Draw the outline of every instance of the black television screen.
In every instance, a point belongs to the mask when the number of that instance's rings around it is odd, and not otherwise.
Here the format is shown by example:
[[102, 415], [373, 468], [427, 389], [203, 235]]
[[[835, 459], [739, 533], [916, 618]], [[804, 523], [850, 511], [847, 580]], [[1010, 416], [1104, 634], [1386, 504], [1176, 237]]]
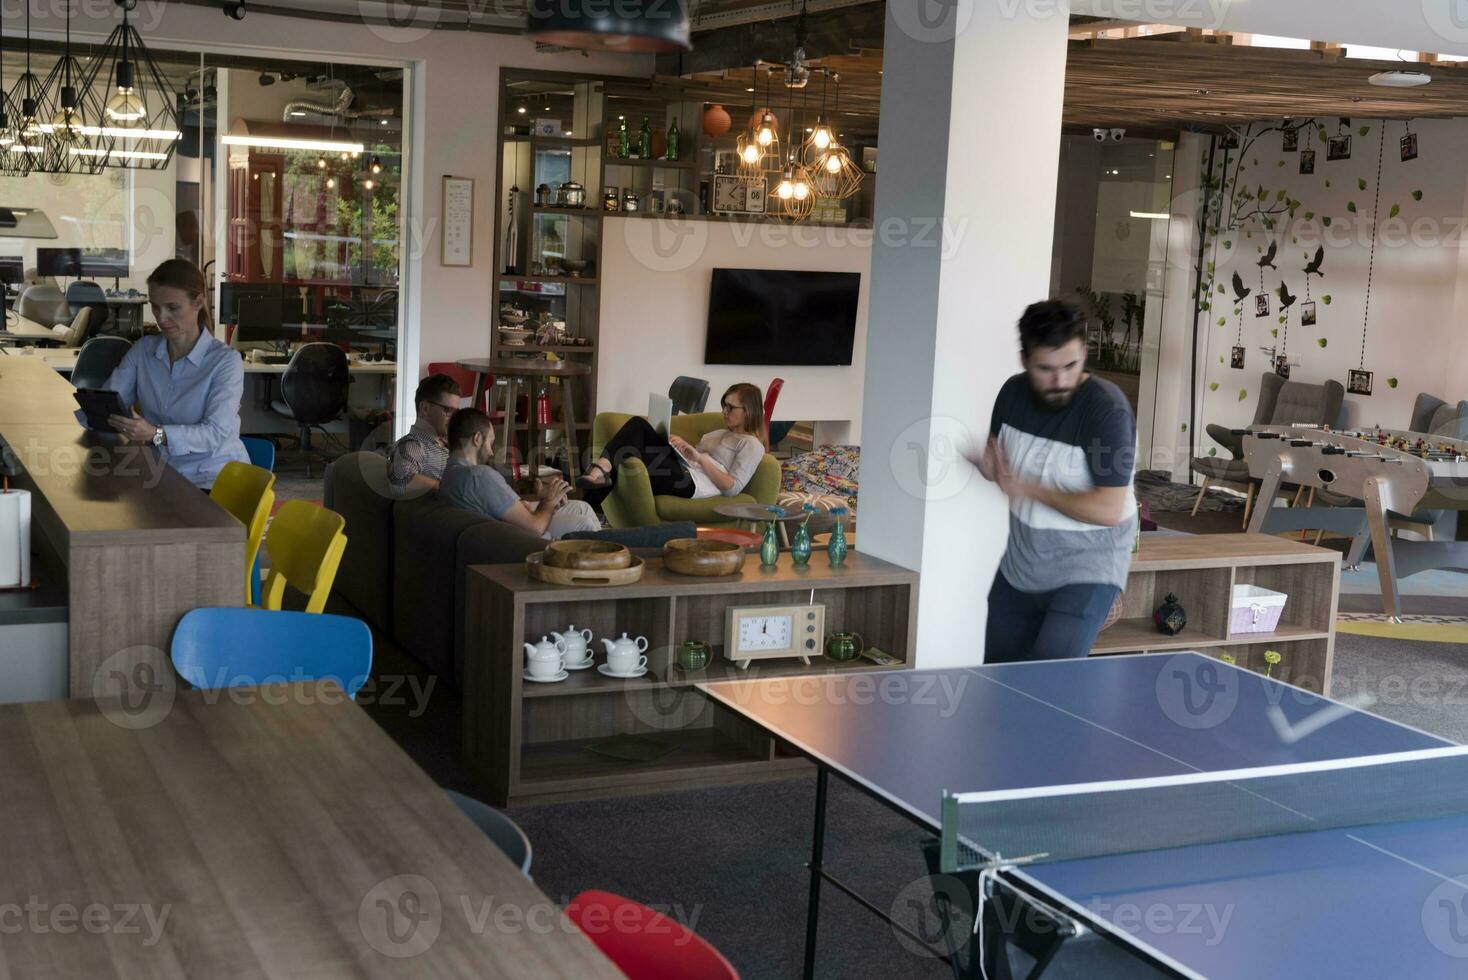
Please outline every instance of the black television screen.
[[87, 248], [82, 251], [80, 259], [81, 275], [96, 278], [122, 278], [130, 275], [130, 250], [118, 248]]
[[37, 273], [42, 276], [65, 277], [78, 276], [82, 274], [81, 267], [82, 253], [80, 248], [64, 248], [38, 247], [36, 251]]
[[736, 269], [714, 269], [712, 273], [704, 363], [740, 365], [851, 365], [861, 273]]

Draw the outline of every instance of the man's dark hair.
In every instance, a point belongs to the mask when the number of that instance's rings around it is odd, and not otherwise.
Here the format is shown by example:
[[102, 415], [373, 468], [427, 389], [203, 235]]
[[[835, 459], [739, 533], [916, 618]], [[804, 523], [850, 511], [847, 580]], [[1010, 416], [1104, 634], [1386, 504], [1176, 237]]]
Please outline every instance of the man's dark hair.
[[1063, 300], [1050, 299], [1031, 304], [1024, 312], [1018, 324], [1022, 353], [1027, 356], [1038, 348], [1058, 348], [1077, 338], [1084, 340], [1086, 329], [1086, 317], [1078, 307]]
[[475, 435], [492, 431], [492, 421], [486, 413], [479, 409], [470, 407], [460, 409], [453, 414], [448, 424], [448, 442], [451, 451], [460, 451], [468, 446]]
[[456, 380], [446, 374], [431, 374], [420, 381], [415, 392], [414, 401], [415, 408], [425, 402], [438, 402], [446, 395], [461, 396], [462, 392]]

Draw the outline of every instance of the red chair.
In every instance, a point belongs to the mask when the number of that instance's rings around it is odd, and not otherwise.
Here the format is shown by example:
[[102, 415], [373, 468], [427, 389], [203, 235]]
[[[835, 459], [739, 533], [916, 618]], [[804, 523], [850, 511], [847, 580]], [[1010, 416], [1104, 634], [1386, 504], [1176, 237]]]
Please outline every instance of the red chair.
[[784, 379], [776, 377], [772, 380], [766, 390], [763, 411], [765, 426], [764, 444], [767, 451], [771, 449], [771, 441], [769, 437], [774, 408], [784, 383]]
[[[443, 374], [453, 379], [459, 386], [462, 396], [468, 398], [470, 404], [478, 406], [480, 400], [477, 385], [479, 377], [476, 373], [453, 362], [432, 362], [427, 365], [427, 374]], [[489, 411], [489, 394], [493, 387], [493, 376], [484, 379], [485, 389], [484, 405], [480, 406]], [[503, 413], [497, 413], [500, 417]]]
[[605, 891], [589, 890], [576, 895], [564, 912], [630, 980], [738, 980], [738, 973], [722, 954], [696, 934], [664, 915], [629, 899]]

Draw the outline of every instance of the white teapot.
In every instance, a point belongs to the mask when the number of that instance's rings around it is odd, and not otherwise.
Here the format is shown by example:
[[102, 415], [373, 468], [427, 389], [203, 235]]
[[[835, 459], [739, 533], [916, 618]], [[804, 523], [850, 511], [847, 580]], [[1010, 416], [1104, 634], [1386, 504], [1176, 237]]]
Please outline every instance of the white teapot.
[[644, 637], [631, 638], [625, 632], [616, 641], [606, 638], [602, 640], [607, 652], [607, 666], [611, 671], [622, 674], [635, 672], [646, 665], [647, 657], [639, 656], [649, 648], [649, 641]]
[[588, 629], [577, 630], [574, 625], [570, 625], [564, 633], [553, 632], [549, 635], [555, 637], [564, 648], [564, 660], [567, 665], [578, 665], [586, 662], [590, 659], [591, 655], [588, 645], [592, 639], [592, 631]]
[[564, 666], [565, 645], [559, 641], [553, 643], [544, 635], [538, 644], [525, 643], [528, 670], [535, 676], [557, 675]]

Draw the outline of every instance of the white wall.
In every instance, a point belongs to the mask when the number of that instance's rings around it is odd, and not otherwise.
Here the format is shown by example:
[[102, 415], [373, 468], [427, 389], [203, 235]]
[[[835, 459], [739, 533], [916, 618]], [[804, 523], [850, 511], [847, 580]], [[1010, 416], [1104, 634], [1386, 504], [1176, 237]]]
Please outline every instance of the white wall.
[[[495, 152], [500, 68], [513, 67], [601, 74], [651, 75], [650, 57], [565, 52], [542, 55], [526, 37], [445, 30], [431, 32], [417, 25], [436, 15], [424, 7], [407, 28], [267, 16], [253, 7], [241, 22], [222, 17], [218, 5], [143, 4], [132, 20], [148, 42], [183, 50], [227, 50], [240, 55], [399, 64], [413, 69], [410, 82], [412, 143], [405, 178], [411, 214], [406, 232], [409, 260], [404, 282], [411, 335], [399, 355], [416, 363], [489, 355], [493, 264], [493, 200], [496, 195]], [[446, 268], [439, 264], [440, 186], [444, 174], [475, 178], [474, 266]], [[73, 38], [101, 39], [116, 24], [115, 9], [110, 5], [78, 5], [72, 26]], [[64, 5], [39, 4], [33, 11], [33, 31], [55, 38], [62, 34]], [[412, 419], [411, 394], [418, 371], [405, 371], [398, 404], [400, 418]], [[94, 11], [105, 11], [106, 16], [87, 16]]]
[[[849, 442], [859, 443], [867, 327], [872, 232], [865, 229], [686, 220], [607, 217], [603, 228], [600, 281], [602, 294], [598, 356], [598, 409], [645, 412], [649, 391], [664, 391], [678, 374], [707, 378], [712, 388], [711, 404], [728, 385], [747, 380], [764, 389], [773, 376], [785, 379], [775, 413], [780, 420], [850, 420]], [[716, 268], [858, 272], [862, 274], [852, 365], [826, 367], [705, 365], [703, 360], [711, 271]]]
[[[1398, 139], [1404, 130], [1401, 120], [1386, 123], [1378, 222], [1373, 226], [1380, 119], [1353, 119], [1353, 152], [1350, 160], [1327, 162], [1318, 136], [1315, 175], [1298, 175], [1298, 153], [1281, 153], [1279, 132], [1263, 136], [1246, 154], [1240, 185], [1256, 189], [1262, 183], [1272, 198], [1280, 188], [1302, 203], [1294, 220], [1283, 220], [1272, 232], [1255, 220], [1221, 233], [1215, 261], [1217, 272], [1211, 307], [1200, 321], [1200, 353], [1205, 371], [1200, 376], [1198, 428], [1209, 422], [1240, 426], [1251, 420], [1266, 356], [1258, 348], [1284, 342], [1277, 291], [1282, 279], [1299, 299], [1289, 314], [1288, 353], [1299, 360], [1290, 379], [1315, 383], [1330, 379], [1346, 383], [1348, 371], [1360, 365], [1368, 270], [1371, 284], [1365, 367], [1375, 373], [1372, 396], [1346, 395], [1347, 423], [1405, 428], [1419, 390], [1456, 399], [1468, 396], [1462, 369], [1453, 364], [1463, 327], [1455, 315], [1468, 284], [1463, 276], [1465, 177], [1461, 162], [1468, 150], [1468, 120], [1414, 120], [1411, 127], [1419, 136], [1420, 158], [1406, 162], [1399, 159]], [[1243, 370], [1231, 370], [1228, 359], [1238, 331], [1231, 279], [1236, 270], [1252, 293], [1245, 301], [1242, 330], [1248, 359]], [[1303, 269], [1320, 244], [1325, 248], [1323, 275], [1310, 278], [1318, 324], [1301, 327], [1299, 313], [1306, 296]], [[1277, 270], [1264, 269], [1272, 315], [1258, 319], [1252, 306], [1260, 285], [1259, 257], [1271, 241], [1278, 242]], [[1373, 231], [1376, 239], [1374, 268], [1370, 263]], [[1200, 436], [1203, 453], [1213, 445]]]

